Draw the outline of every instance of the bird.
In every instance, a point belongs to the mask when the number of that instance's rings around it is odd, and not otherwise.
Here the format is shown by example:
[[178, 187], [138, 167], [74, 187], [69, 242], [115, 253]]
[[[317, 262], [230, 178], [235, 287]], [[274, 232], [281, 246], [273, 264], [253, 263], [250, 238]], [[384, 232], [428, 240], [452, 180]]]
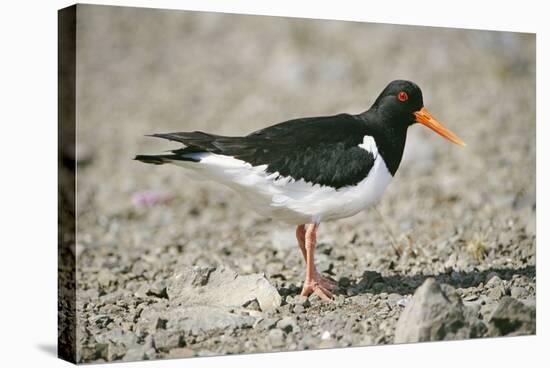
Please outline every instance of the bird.
[[223, 136], [200, 131], [150, 134], [150, 136], [180, 143], [184, 146], [164, 154], [135, 156], [135, 160], [154, 165], [172, 164], [185, 168], [193, 178], [211, 180], [223, 184], [240, 194], [253, 210], [266, 217], [296, 226], [296, 239], [305, 263], [305, 279], [300, 293], [307, 298], [314, 293], [323, 300], [332, 301], [337, 283], [332, 279], [320, 274], [315, 267], [315, 250], [317, 242], [317, 232], [321, 223], [350, 217], [378, 203], [388, 185], [397, 172], [403, 156], [408, 128], [417, 123], [424, 125], [455, 144], [465, 146], [464, 141], [448, 129], [424, 107], [422, 91], [413, 81], [394, 80], [385, 87], [368, 110], [358, 114], [343, 113], [335, 115], [292, 119], [253, 132], [244, 136]]

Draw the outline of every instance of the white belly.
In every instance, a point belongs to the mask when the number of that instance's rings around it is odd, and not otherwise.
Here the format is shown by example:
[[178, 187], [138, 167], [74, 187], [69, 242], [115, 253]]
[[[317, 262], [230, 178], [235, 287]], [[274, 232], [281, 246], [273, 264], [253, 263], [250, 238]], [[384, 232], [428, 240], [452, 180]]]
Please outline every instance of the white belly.
[[355, 185], [335, 189], [327, 186], [313, 185], [303, 180], [295, 180], [291, 178], [277, 178], [279, 173], [269, 174], [265, 172], [267, 165], [253, 166], [243, 161], [231, 157], [209, 153], [201, 153], [197, 155], [201, 162], [173, 161], [172, 163], [192, 170], [203, 178], [213, 180], [224, 184], [235, 190], [245, 198], [253, 209], [262, 215], [271, 218], [293, 224], [300, 224], [325, 221], [329, 221], [352, 216], [374, 204], [379, 200], [392, 177], [381, 155], [377, 155], [374, 164], [367, 177]]

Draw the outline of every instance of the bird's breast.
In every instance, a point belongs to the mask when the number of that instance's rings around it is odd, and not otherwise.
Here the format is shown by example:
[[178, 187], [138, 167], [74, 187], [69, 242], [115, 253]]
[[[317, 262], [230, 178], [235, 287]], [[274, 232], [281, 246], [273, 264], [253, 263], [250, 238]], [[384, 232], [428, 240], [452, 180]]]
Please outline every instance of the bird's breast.
[[272, 206], [278, 208], [285, 208], [301, 214], [312, 222], [331, 221], [352, 216], [378, 202], [383, 194], [392, 177], [381, 155], [377, 155], [373, 166], [365, 178], [356, 184], [337, 189], [325, 186], [314, 185], [300, 181], [287, 183], [285, 190], [273, 198]]

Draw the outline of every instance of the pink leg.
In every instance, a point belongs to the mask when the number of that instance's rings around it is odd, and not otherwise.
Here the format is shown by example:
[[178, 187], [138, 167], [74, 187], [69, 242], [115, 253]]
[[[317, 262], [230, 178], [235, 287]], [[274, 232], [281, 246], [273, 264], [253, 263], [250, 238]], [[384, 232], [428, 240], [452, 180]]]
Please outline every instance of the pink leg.
[[314, 260], [314, 256], [316, 244], [316, 232], [319, 225], [317, 224], [310, 224], [307, 229], [305, 235], [306, 270], [306, 276], [303, 288], [301, 294], [306, 297], [314, 293], [324, 300], [330, 300], [334, 297], [330, 290], [326, 286], [322, 280], [322, 278], [318, 273], [315, 267]]
[[305, 236], [306, 232], [304, 223], [303, 225], [298, 225], [296, 229], [296, 236], [298, 243], [299, 246], [304, 259], [304, 261], [306, 261], [307, 253], [306, 255], [305, 240]]
[[[306, 226], [303, 224], [296, 227], [296, 237], [302, 254], [305, 262], [307, 263], [306, 238]], [[321, 286], [330, 291], [336, 288], [337, 283], [330, 279], [321, 275], [315, 270], [316, 278]]]

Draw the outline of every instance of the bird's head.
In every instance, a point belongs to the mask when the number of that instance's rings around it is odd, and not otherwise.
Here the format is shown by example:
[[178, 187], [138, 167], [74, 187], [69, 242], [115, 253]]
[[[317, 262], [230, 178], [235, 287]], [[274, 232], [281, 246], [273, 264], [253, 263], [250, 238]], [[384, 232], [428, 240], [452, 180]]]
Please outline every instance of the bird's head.
[[407, 127], [415, 123], [421, 123], [452, 142], [464, 146], [466, 145], [459, 137], [446, 128], [443, 124], [433, 117], [429, 111], [424, 107], [423, 100], [422, 91], [415, 83], [404, 80], [395, 80], [388, 84], [376, 100], [373, 107], [382, 118], [386, 124], [395, 124]]

